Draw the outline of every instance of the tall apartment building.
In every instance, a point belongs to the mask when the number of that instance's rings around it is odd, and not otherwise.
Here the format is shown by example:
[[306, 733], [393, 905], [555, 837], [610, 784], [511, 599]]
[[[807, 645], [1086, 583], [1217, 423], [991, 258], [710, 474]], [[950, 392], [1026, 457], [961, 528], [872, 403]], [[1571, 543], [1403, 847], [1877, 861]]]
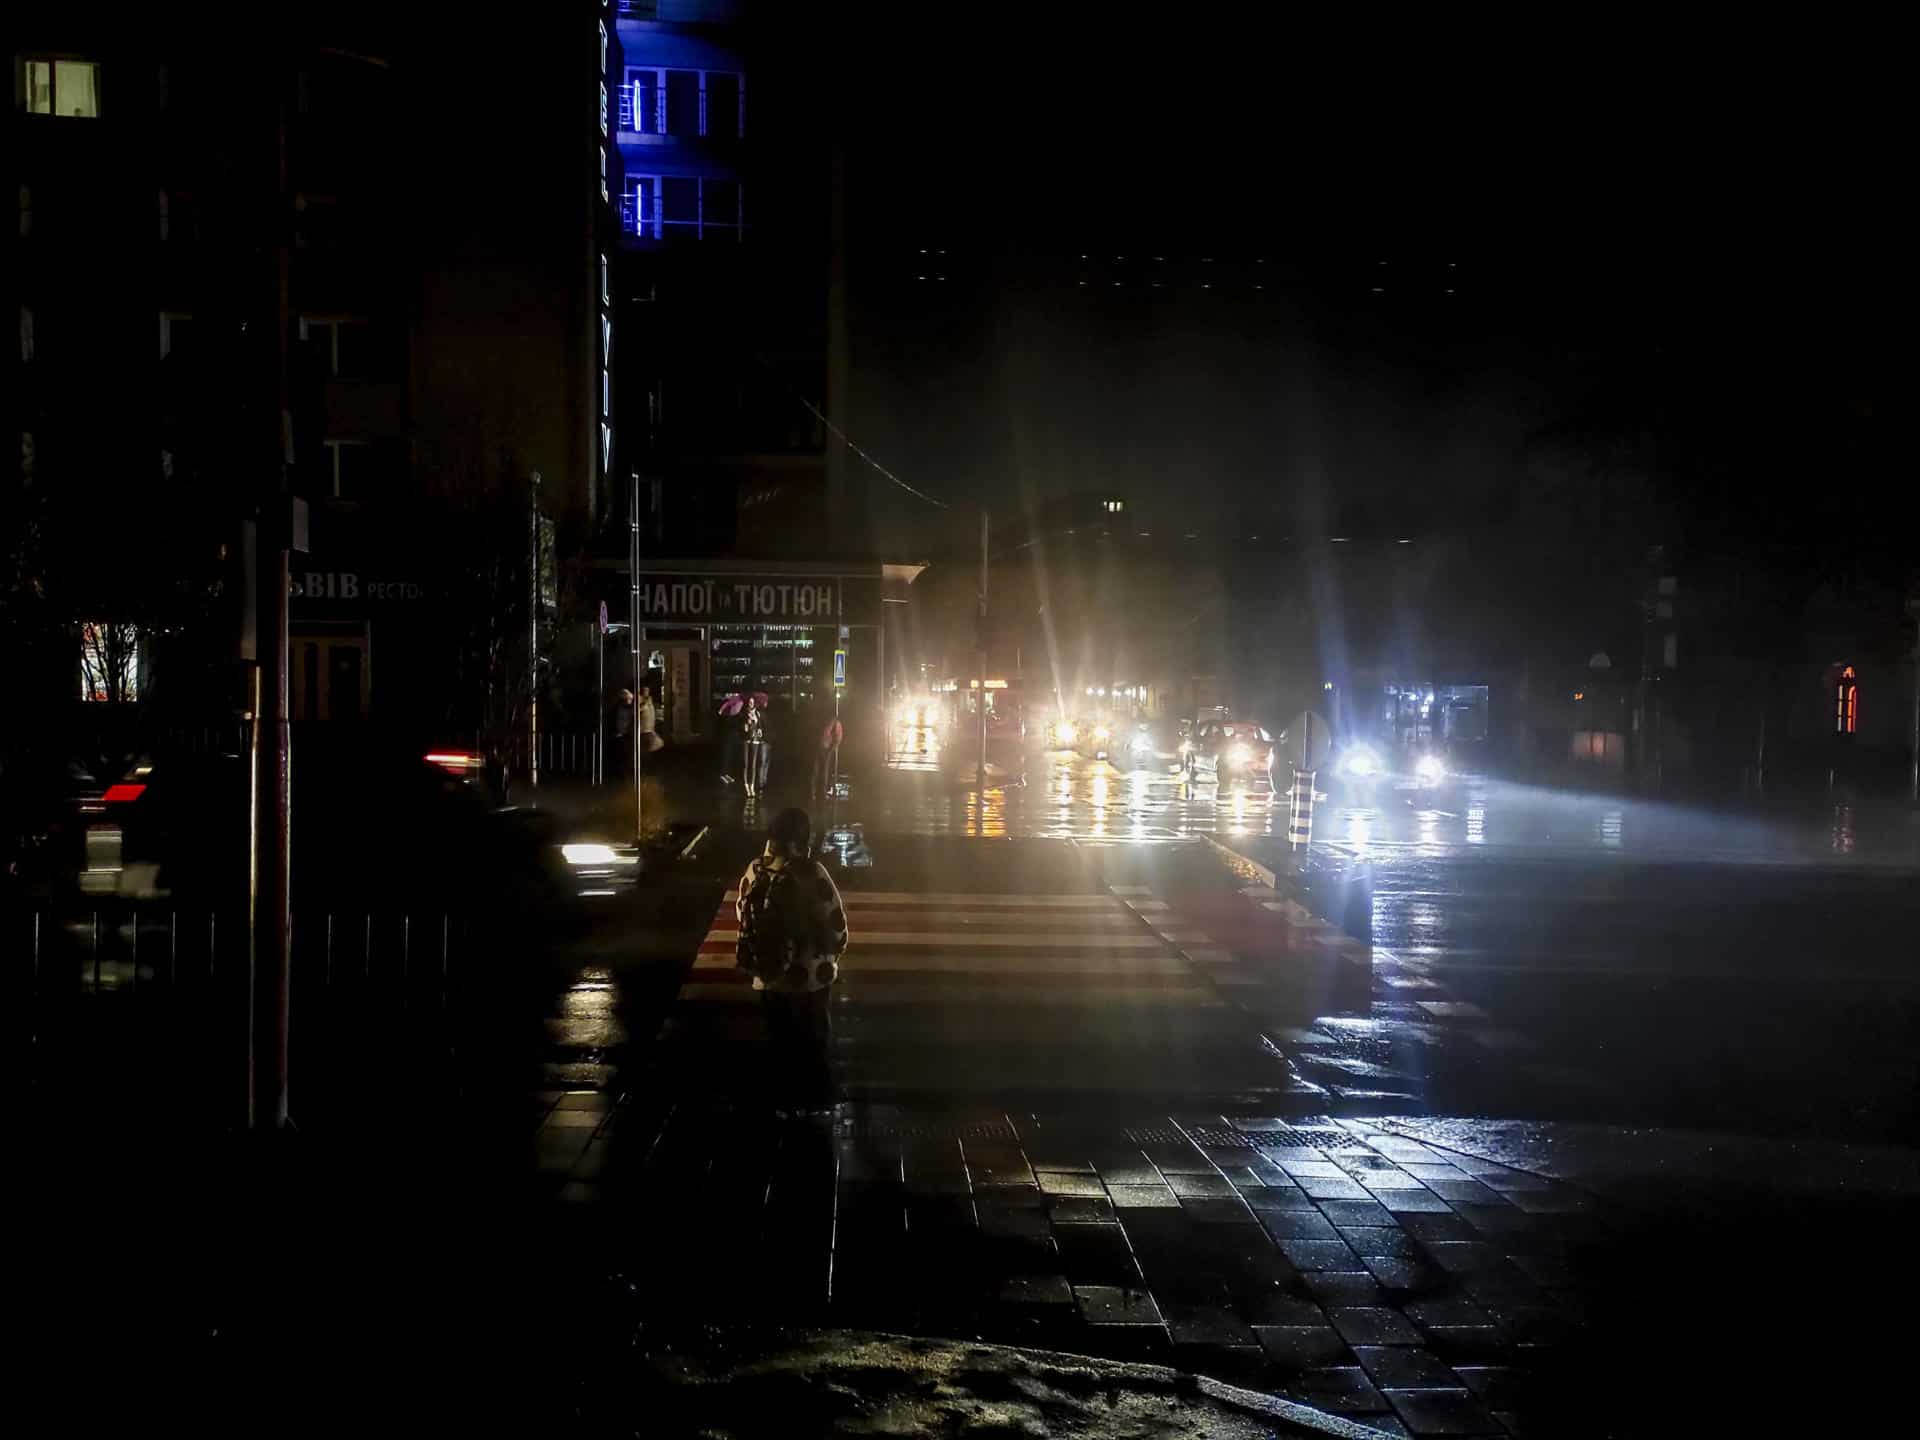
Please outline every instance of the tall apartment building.
[[[596, 299], [611, 280], [597, 244], [591, 110], [562, 111], [597, 66], [594, 7], [526, 27], [517, 42], [531, 72], [547, 75], [551, 101], [511, 114], [475, 103], [457, 62], [463, 35], [410, 17], [313, 12], [214, 37], [173, 16], [142, 21], [51, 5], [29, 6], [17, 25], [3, 166], [20, 205], [0, 252], [0, 302], [18, 313], [19, 339], [0, 370], [0, 423], [20, 452], [0, 514], [7, 564], [9, 649], [38, 668], [27, 689], [85, 727], [206, 723], [234, 711], [242, 524], [281, 483], [311, 505], [310, 549], [293, 563], [290, 677], [295, 719], [449, 723], [449, 634], [472, 608], [473, 545], [524, 519], [538, 472], [542, 507], [555, 528], [586, 535], [607, 495], [598, 449]], [[284, 354], [284, 396], [271, 381]]]

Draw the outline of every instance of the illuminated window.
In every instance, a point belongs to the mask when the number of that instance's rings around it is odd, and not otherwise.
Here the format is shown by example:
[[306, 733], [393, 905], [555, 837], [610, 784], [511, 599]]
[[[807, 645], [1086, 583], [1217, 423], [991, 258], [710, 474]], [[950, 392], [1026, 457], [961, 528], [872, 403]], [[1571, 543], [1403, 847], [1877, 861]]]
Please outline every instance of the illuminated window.
[[138, 627], [131, 624], [96, 621], [82, 624], [80, 628], [80, 700], [90, 703], [124, 703], [139, 700], [142, 688], [142, 668], [140, 662], [140, 637]]
[[622, 229], [643, 239], [666, 240], [704, 239], [739, 240], [744, 234], [744, 189], [737, 181], [725, 179], [628, 174], [622, 205]]
[[159, 316], [159, 346], [161, 359], [190, 354], [193, 331], [193, 317], [189, 314], [174, 312], [161, 312]]
[[620, 96], [619, 130], [630, 134], [681, 137], [739, 138], [745, 131], [744, 77], [735, 72], [638, 67], [628, 69]]
[[27, 113], [79, 118], [98, 118], [98, 66], [92, 61], [28, 57], [22, 63], [23, 90], [19, 99]]
[[1843, 670], [1836, 684], [1835, 711], [1836, 733], [1850, 735], [1857, 733], [1858, 707], [1858, 686], [1856, 672], [1853, 666], [1848, 665]]

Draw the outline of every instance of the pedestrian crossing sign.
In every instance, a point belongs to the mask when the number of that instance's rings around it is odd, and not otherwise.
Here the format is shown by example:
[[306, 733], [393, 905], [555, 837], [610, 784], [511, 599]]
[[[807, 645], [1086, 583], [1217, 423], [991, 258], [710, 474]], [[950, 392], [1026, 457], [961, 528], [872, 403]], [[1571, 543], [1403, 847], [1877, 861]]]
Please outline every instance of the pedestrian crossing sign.
[[834, 654], [834, 671], [833, 682], [836, 690], [844, 689], [846, 684], [846, 668], [847, 652], [844, 647], [836, 647]]

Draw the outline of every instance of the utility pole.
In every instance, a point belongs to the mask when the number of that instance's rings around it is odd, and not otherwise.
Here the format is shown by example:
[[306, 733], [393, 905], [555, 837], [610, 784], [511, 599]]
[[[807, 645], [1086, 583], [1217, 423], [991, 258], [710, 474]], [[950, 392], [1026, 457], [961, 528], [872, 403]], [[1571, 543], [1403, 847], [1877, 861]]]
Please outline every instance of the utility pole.
[[260, 508], [266, 554], [257, 565], [255, 607], [258, 666], [251, 680], [253, 781], [251, 812], [250, 943], [247, 1125], [253, 1131], [278, 1131], [288, 1126], [291, 946], [290, 900], [291, 772], [289, 697], [289, 601], [292, 549], [306, 549], [304, 504], [292, 497], [292, 438], [287, 367], [291, 206], [288, 166], [285, 47], [275, 45], [264, 68], [271, 91], [273, 148], [265, 214], [269, 231], [264, 243], [268, 291], [261, 330], [268, 395], [260, 441], [273, 446]]
[[633, 749], [632, 762], [635, 810], [634, 843], [638, 848], [642, 835], [642, 773], [644, 749], [640, 718], [640, 691], [646, 677], [642, 661], [640, 587], [641, 540], [639, 514], [639, 475], [635, 470], [630, 477], [630, 645], [635, 683], [634, 723], [631, 728]]
[[1914, 658], [1914, 685], [1912, 727], [1912, 752], [1910, 760], [1910, 800], [1920, 804], [1920, 637], [1917, 637]]
[[989, 569], [989, 514], [984, 508], [981, 515], [980, 542], [980, 572], [977, 635], [979, 686], [977, 697], [977, 724], [978, 750], [977, 783], [982, 828], [984, 826], [984, 796], [986, 777], [987, 722], [986, 718], [988, 649], [987, 632]]
[[541, 596], [540, 491], [543, 476], [535, 470], [530, 478], [529, 617], [529, 786], [537, 790], [539, 783], [539, 734], [538, 711], [539, 677], [539, 616]]

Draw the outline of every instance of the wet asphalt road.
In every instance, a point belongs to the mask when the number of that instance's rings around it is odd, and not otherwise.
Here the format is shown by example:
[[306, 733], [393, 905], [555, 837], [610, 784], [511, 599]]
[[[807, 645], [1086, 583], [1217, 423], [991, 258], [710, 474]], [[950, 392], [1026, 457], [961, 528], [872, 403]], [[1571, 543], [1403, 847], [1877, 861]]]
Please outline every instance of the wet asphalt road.
[[[1374, 883], [1372, 993], [1366, 1003], [1268, 995], [1244, 1023], [1248, 1043], [1270, 1037], [1345, 1111], [1499, 1115], [1909, 1140], [1920, 1137], [1920, 979], [1913, 964], [1920, 898], [1906, 859], [1920, 829], [1902, 815], [1763, 818], [1596, 795], [1574, 795], [1474, 779], [1426, 790], [1391, 787], [1356, 796], [1336, 785], [1317, 807], [1345, 853], [1367, 859]], [[819, 817], [854, 881], [878, 873], [901, 892], [963, 888], [937, 856], [962, 835], [1061, 840], [1114, 875], [1176, 897], [1193, 886], [1198, 835], [1209, 834], [1269, 862], [1283, 854], [1286, 798], [1261, 788], [1226, 792], [1063, 753], [1041, 758], [1023, 784], [989, 784], [984, 808], [973, 790], [911, 752], [906, 766]], [[633, 1033], [648, 1033], [672, 994], [672, 952], [687, 953], [744, 853], [715, 856], [654, 921], [651, 957], [635, 958], [627, 920], [600, 932], [548, 1018], [547, 1084], [608, 1084]], [[1207, 1054], [1243, 1055], [1205, 1027], [1184, 1038], [1172, 1008], [1164, 1015], [1166, 1089], [1192, 1086]], [[1246, 1079], [1222, 1059], [1218, 1089], [1245, 1089]], [[1265, 943], [1256, 931], [1223, 939], [1257, 950]]]

